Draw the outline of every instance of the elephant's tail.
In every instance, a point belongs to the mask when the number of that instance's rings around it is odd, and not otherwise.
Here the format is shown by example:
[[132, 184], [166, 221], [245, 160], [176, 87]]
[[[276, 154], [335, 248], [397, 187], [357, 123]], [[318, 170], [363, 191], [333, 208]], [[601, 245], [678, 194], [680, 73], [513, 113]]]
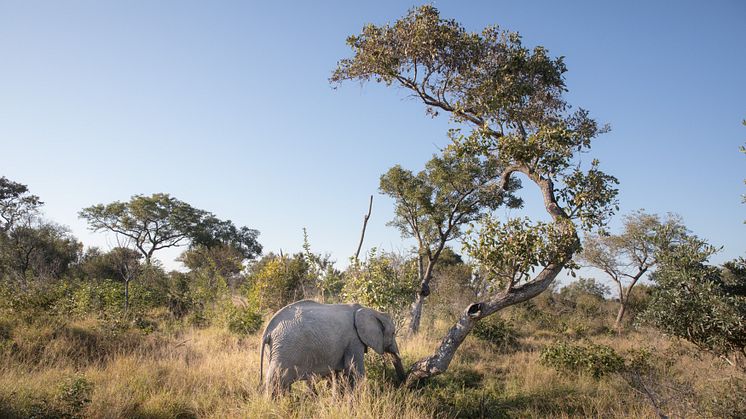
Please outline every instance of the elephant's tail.
[[260, 351], [260, 368], [259, 385], [261, 386], [263, 378], [263, 362], [265, 346], [267, 343], [267, 338], [266, 334], [263, 334], [262, 339], [260, 345], [261, 346]]

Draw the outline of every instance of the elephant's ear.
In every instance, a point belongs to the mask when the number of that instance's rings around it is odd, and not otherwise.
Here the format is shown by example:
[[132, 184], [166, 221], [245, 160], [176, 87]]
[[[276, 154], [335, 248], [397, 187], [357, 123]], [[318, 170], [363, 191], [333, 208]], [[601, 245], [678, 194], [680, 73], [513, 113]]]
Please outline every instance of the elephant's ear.
[[384, 348], [384, 326], [378, 318], [377, 314], [374, 310], [367, 308], [360, 308], [355, 313], [355, 325], [358, 335], [363, 343], [379, 354], [383, 354]]

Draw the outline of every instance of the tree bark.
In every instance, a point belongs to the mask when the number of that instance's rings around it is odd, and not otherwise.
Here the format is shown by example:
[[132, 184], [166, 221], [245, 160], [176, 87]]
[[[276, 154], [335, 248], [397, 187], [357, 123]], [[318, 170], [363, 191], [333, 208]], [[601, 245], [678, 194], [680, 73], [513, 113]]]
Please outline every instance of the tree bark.
[[629, 298], [631, 294], [633, 288], [642, 276], [647, 272], [648, 268], [644, 267], [639, 269], [638, 273], [632, 277], [632, 280], [624, 292], [622, 288], [621, 281], [617, 281], [619, 285], [620, 293], [620, 306], [615, 323], [615, 327], [620, 330], [623, 318], [627, 308]]
[[[421, 256], [420, 255], [419, 270], [421, 279], [420, 284], [420, 289], [416, 296], [412, 306], [410, 323], [409, 324], [409, 335], [412, 336], [418, 334], [420, 325], [423, 307], [425, 299], [429, 296], [430, 292], [429, 282], [431, 282], [435, 261], [429, 259], [427, 265], [423, 273]], [[438, 250], [435, 257], [439, 256], [440, 250]]]
[[129, 305], [129, 282], [131, 282], [127, 279], [126, 281], [125, 279], [125, 303], [124, 305], [125, 313], [128, 313]]
[[366, 215], [364, 215], [364, 220], [360, 240], [355, 255], [355, 260], [358, 260], [359, 256], [363, 243], [366, 229], [371, 213], [372, 209], [373, 195], [371, 195], [370, 198], [368, 211]]
[[507, 307], [533, 298], [546, 290], [562, 269], [563, 264], [553, 264], [544, 269], [536, 278], [528, 283], [514, 288], [507, 292], [499, 293], [489, 301], [471, 304], [462, 314], [459, 319], [450, 329], [434, 354], [418, 361], [411, 367], [405, 383], [409, 387], [414, 387], [420, 380], [434, 376], [446, 371], [457, 350], [479, 320]]
[[408, 333], [411, 336], [418, 334], [422, 311], [425, 298], [421, 293], [418, 293], [411, 307], [411, 316]]
[[620, 301], [620, 306], [615, 322], [615, 326], [617, 329], [621, 328], [622, 320], [624, 315], [626, 311], [626, 301]]
[[[535, 297], [548, 288], [567, 262], [571, 260], [579, 247], [580, 241], [574, 226], [558, 224], [563, 230], [573, 238], [574, 243], [568, 246], [561, 255], [557, 255], [557, 262], [549, 264], [532, 280], [522, 285], [513, 287], [497, 294], [489, 301], [470, 304], [462, 314], [457, 323], [452, 326], [441, 342], [435, 353], [416, 362], [409, 371], [406, 382], [407, 387], [413, 387], [419, 381], [439, 374], [446, 371], [458, 348], [472, 330], [477, 321], [504, 308], [530, 299]], [[552, 180], [541, 176], [526, 167], [520, 166], [511, 166], [506, 169], [502, 176], [504, 183], [514, 171], [521, 172], [530, 178], [541, 190], [545, 208], [555, 223], [570, 223], [569, 217], [557, 202]]]

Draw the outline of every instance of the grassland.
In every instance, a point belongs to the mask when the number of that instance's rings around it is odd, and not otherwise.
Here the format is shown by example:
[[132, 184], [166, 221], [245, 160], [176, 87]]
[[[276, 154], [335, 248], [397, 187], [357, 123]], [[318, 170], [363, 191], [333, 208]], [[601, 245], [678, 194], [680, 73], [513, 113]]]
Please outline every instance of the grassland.
[[[368, 355], [368, 379], [354, 391], [341, 390], [338, 383], [317, 382], [313, 391], [301, 382], [295, 385], [291, 394], [274, 401], [264, 396], [258, 385], [259, 356], [257, 335], [237, 336], [220, 327], [199, 328], [165, 323], [151, 331], [119, 327], [94, 319], [21, 321], [17, 319], [0, 319], [0, 417], [73, 417], [140, 418], [202, 417], [395, 418], [453, 417], [659, 417], [649, 398], [620, 375], [609, 375], [598, 379], [580, 374], [557, 371], [539, 362], [541, 348], [567, 336], [549, 330], [517, 330], [519, 340], [513, 345], [497, 345], [471, 337], [462, 346], [449, 371], [411, 391], [395, 387], [393, 371], [377, 356]], [[738, 417], [744, 414], [744, 377], [721, 360], [699, 352], [685, 344], [668, 340], [650, 330], [622, 333], [600, 333], [580, 340], [609, 345], [619, 352], [644, 347], [655, 350], [656, 370], [644, 379], [663, 412], [672, 417]], [[444, 320], [425, 319], [425, 332], [413, 339], [399, 338], [404, 360], [410, 362], [429, 353], [438, 342], [438, 336], [447, 325]]]

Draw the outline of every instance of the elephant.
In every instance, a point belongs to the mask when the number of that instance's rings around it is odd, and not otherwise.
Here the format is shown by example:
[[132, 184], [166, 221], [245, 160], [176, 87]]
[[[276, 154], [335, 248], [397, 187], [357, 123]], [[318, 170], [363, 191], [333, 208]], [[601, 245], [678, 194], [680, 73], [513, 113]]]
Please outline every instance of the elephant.
[[363, 356], [370, 346], [377, 354], [390, 354], [399, 380], [403, 381], [405, 374], [395, 338], [395, 326], [387, 314], [356, 304], [323, 304], [310, 300], [303, 300], [288, 305], [276, 312], [268, 323], [262, 335], [260, 345], [260, 384], [262, 380], [265, 346], [269, 346], [267, 378], [264, 383], [266, 391], [272, 395], [289, 390], [294, 381], [307, 380], [314, 376], [322, 377], [341, 373], [354, 387], [356, 379], [365, 375]]

